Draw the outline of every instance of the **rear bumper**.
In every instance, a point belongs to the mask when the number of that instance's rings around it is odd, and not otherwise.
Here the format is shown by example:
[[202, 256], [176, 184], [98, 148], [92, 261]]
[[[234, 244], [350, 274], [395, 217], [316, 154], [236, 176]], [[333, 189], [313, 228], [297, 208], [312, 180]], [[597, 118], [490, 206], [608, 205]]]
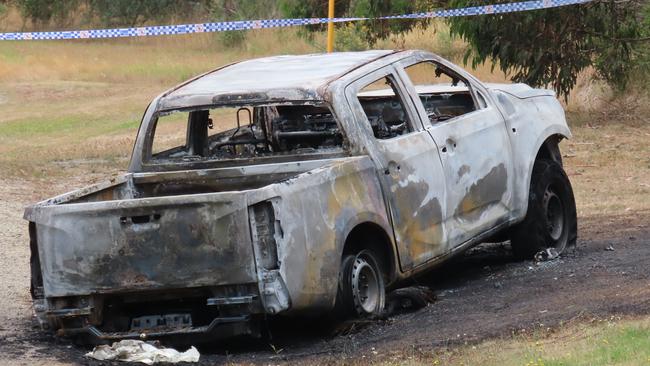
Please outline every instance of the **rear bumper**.
[[[90, 338], [91, 343], [100, 343], [116, 341], [127, 339], [138, 339], [142, 340], [155, 339], [173, 339], [177, 340], [188, 337], [192, 338], [194, 341], [199, 340], [203, 341], [223, 339], [238, 336], [259, 336], [259, 327], [257, 323], [253, 321], [250, 315], [215, 318], [207, 326], [191, 327], [179, 329], [165, 329], [145, 331], [105, 332], [96, 327], [91, 325], [80, 328], [74, 328], [66, 329], [62, 328], [57, 331], [57, 335], [67, 337], [73, 337], [86, 336]], [[199, 336], [201, 338], [193, 338]]]
[[101, 343], [123, 339], [149, 339], [172, 338], [176, 342], [185, 337], [189, 341], [207, 341], [245, 335], [254, 336], [259, 335], [259, 321], [267, 314], [274, 314], [277, 308], [264, 303], [270, 295], [260, 295], [260, 287], [269, 291], [255, 282], [249, 284], [183, 289], [176, 289], [109, 294], [34, 299], [34, 309], [38, 320], [42, 327], [55, 332], [58, 336], [83, 338], [84, 342]]

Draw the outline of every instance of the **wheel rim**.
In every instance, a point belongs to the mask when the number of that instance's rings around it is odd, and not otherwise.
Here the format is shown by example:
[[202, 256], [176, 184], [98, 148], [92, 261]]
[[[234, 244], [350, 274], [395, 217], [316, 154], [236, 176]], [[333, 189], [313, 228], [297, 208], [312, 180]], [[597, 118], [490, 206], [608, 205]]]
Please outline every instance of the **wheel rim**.
[[381, 301], [380, 282], [377, 273], [368, 261], [361, 257], [357, 257], [355, 260], [352, 271], [352, 289], [355, 306], [358, 312], [362, 313], [371, 314], [376, 313]]
[[548, 187], [544, 194], [544, 206], [546, 214], [546, 223], [547, 231], [554, 243], [557, 243], [563, 235], [565, 223], [565, 216], [563, 204], [559, 196], [555, 193], [551, 187]]

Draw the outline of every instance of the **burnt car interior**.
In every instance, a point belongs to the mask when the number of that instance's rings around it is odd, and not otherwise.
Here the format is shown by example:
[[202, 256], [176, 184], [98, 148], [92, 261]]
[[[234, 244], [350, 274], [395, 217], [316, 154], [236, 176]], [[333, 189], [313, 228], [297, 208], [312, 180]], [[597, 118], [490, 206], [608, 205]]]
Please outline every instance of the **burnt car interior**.
[[[273, 157], [276, 162], [278, 157], [286, 156], [286, 161], [303, 160], [342, 156], [346, 154], [343, 135], [333, 114], [328, 107], [316, 105], [295, 105], [281, 105], [219, 108], [181, 111], [159, 116], [154, 136], [152, 149], [159, 152], [152, 154], [152, 162], [157, 163], [180, 162], [203, 162], [232, 160], [239, 164], [245, 159]], [[252, 176], [220, 177], [216, 179], [208, 173], [198, 176], [181, 176], [159, 174], [152, 178], [133, 178], [132, 182], [115, 185], [67, 202], [72, 203], [220, 192], [258, 188], [280, 180], [288, 179], [300, 173], [293, 171], [260, 173]], [[164, 122], [165, 116], [173, 119]]]
[[468, 90], [467, 92], [449, 93], [418, 93], [429, 118], [429, 120], [433, 123], [441, 122], [461, 115], [469, 113], [475, 110], [473, 100]]
[[[432, 62], [423, 62], [407, 67], [405, 70], [413, 83], [431, 123], [438, 123], [473, 111], [477, 109], [468, 83], [454, 72]], [[359, 101], [365, 113], [372, 128], [375, 138], [380, 139], [390, 139], [412, 131], [409, 125], [408, 116], [391, 77], [384, 77], [364, 87], [357, 95]]]
[[396, 137], [412, 131], [405, 108], [396, 90], [394, 82], [391, 77], [384, 77], [364, 87], [357, 95], [357, 97], [373, 131], [374, 136], [378, 139], [388, 139]]
[[456, 73], [440, 64], [430, 61], [425, 61], [409, 66], [404, 69], [415, 88], [432, 124], [448, 120], [461, 115], [469, 113], [477, 109], [475, 102], [470, 89], [470, 84], [464, 79]]
[[[304, 154], [327, 151], [343, 151], [343, 136], [337, 122], [329, 108], [323, 105], [289, 105], [247, 106], [235, 108], [227, 107], [197, 110], [184, 112], [187, 116], [187, 125], [186, 139], [182, 145], [152, 154], [152, 160], [179, 160], [183, 161], [202, 160], [227, 160], [268, 156]], [[159, 115], [158, 125], [164, 117], [182, 111]], [[161, 137], [154, 133], [154, 143]]]

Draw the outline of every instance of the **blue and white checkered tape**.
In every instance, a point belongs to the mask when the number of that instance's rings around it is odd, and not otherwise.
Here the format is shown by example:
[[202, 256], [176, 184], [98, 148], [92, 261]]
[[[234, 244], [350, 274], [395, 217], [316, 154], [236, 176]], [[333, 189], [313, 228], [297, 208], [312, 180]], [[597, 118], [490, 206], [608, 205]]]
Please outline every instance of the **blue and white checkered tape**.
[[[232, 21], [189, 24], [105, 29], [39, 32], [24, 32], [0, 33], [0, 40], [49, 40], [88, 39], [169, 35], [244, 30], [323, 24], [329, 22], [330, 18], [300, 18], [296, 19], [276, 19]], [[406, 19], [439, 18], [509, 13], [559, 7], [563, 6], [587, 3], [593, 0], [533, 0], [520, 2], [496, 4], [444, 10], [371, 18], [358, 17], [354, 18], [334, 18], [330, 20], [335, 23], [377, 19], [379, 20]]]

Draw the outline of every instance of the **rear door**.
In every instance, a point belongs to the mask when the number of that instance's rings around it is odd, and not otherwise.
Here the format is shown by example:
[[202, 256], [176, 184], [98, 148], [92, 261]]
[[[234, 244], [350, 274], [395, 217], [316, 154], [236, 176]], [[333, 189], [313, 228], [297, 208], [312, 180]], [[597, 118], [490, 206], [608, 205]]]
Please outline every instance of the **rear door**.
[[488, 100], [477, 86], [450, 67], [434, 61], [404, 60], [398, 69], [417, 109], [423, 125], [438, 146], [442, 162], [447, 191], [446, 226], [451, 246], [455, 247], [507, 220], [512, 206], [512, 194], [513, 172], [511, 147], [507, 128], [500, 113]]
[[403, 271], [409, 270], [445, 252], [446, 236], [443, 223], [445, 219], [446, 205], [444, 175], [436, 144], [419, 123], [417, 112], [412, 102], [408, 97], [392, 66], [388, 66], [359, 79], [346, 88], [346, 97], [364, 136], [369, 136], [366, 146], [369, 154], [375, 162], [387, 203], [391, 214], [401, 267]]

